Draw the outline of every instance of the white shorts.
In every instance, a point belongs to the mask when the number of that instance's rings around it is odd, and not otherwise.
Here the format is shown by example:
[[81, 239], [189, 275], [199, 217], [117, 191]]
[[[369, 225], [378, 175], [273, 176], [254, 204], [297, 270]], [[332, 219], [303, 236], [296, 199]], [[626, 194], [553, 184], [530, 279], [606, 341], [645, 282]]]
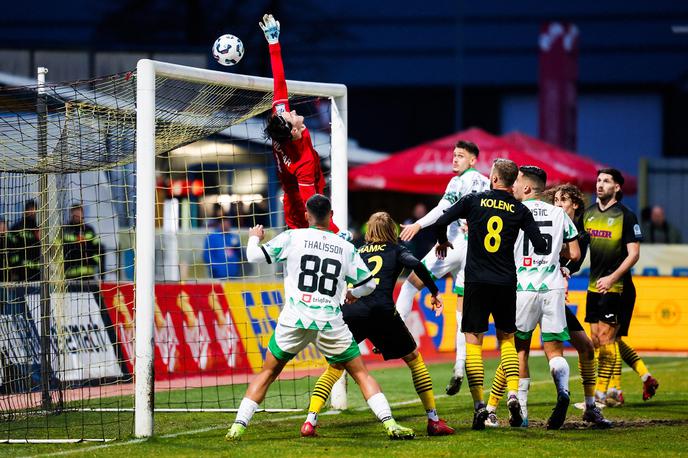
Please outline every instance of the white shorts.
[[316, 348], [320, 351], [330, 364], [345, 363], [361, 355], [360, 351], [349, 329], [342, 320], [341, 324], [326, 330], [307, 329], [285, 326], [278, 323], [268, 345], [270, 351], [278, 360], [288, 361], [293, 358], [310, 343], [314, 343]]
[[435, 247], [432, 248], [421, 261], [432, 275], [436, 279], [440, 279], [451, 272], [453, 278], [456, 279], [459, 271], [463, 270], [465, 264], [467, 249], [466, 235], [462, 234], [451, 241], [455, 248], [447, 250], [447, 255], [443, 260], [436, 257]]
[[523, 340], [529, 339], [536, 326], [540, 325], [543, 341], [565, 341], [570, 340], [566, 321], [565, 308], [565, 290], [558, 289], [543, 292], [523, 291], [517, 291], [516, 324], [517, 331], [516, 336]]

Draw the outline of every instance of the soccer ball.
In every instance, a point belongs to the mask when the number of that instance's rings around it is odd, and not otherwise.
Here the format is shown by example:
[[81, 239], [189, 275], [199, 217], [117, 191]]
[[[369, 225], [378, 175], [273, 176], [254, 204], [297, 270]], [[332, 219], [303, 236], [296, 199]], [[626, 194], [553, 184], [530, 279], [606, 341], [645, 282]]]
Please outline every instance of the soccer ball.
[[218, 63], [224, 66], [231, 66], [237, 64], [242, 59], [244, 52], [244, 47], [242, 41], [236, 36], [230, 34], [226, 34], [217, 38], [212, 48], [212, 52], [215, 59]]

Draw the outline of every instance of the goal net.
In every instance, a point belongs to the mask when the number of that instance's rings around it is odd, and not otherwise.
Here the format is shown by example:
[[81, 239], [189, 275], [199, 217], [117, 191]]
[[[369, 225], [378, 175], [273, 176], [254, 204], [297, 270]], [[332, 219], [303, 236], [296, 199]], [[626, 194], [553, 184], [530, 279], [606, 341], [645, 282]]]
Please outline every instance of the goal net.
[[[283, 290], [280, 267], [247, 264], [244, 258], [248, 227], [263, 223], [270, 238], [284, 229], [284, 216], [271, 145], [262, 132], [272, 101], [272, 80], [142, 60], [135, 71], [87, 81], [0, 89], [0, 417], [3, 442], [109, 440], [134, 435], [142, 437], [153, 435], [153, 419], [177, 412], [221, 412], [230, 423], [232, 411], [238, 407], [248, 382], [261, 368], [282, 302]], [[346, 90], [345, 86], [289, 81], [291, 106], [304, 116], [328, 179], [337, 224], [346, 228]], [[310, 346], [289, 364], [260, 407], [266, 410], [302, 410], [307, 408], [312, 377], [320, 374], [325, 360]]]

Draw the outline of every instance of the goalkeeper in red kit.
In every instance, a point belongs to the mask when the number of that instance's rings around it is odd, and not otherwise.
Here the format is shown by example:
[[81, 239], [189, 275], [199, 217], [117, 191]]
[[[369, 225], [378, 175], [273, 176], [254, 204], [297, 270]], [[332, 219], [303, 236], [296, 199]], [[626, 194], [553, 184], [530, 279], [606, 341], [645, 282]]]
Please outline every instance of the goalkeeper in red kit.
[[[271, 115], [264, 132], [272, 139], [273, 152], [277, 166], [277, 174], [284, 191], [284, 208], [286, 224], [290, 229], [307, 228], [305, 201], [315, 194], [324, 194], [325, 180], [322, 172], [318, 154], [312, 144], [310, 133], [304, 123], [304, 117], [297, 114], [295, 110], [290, 110], [286, 83], [279, 41], [280, 23], [267, 13], [259, 24], [268, 42], [274, 83], [274, 92]], [[331, 221], [330, 230], [338, 234], [338, 227]]]

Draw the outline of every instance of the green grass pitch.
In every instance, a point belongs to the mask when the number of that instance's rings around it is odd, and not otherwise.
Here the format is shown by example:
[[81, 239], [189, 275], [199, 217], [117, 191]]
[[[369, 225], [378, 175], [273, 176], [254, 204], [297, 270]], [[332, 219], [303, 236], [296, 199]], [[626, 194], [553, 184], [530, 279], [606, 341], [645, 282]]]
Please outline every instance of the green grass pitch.
[[[156, 414], [156, 437], [146, 442], [129, 437], [102, 445], [85, 444], [43, 445], [0, 445], [0, 456], [115, 456], [119, 457], [154, 456], [196, 457], [202, 456], [261, 457], [289, 457], [355, 456], [374, 457], [403, 456], [432, 457], [465, 455], [492, 456], [627, 456], [669, 456], [688, 455], [688, 358], [649, 357], [644, 359], [661, 384], [657, 396], [648, 402], [642, 402], [640, 378], [624, 367], [623, 384], [626, 403], [623, 407], [604, 410], [605, 415], [616, 423], [612, 430], [595, 430], [582, 425], [580, 411], [571, 406], [564, 429], [548, 432], [543, 426], [555, 402], [555, 392], [544, 357], [533, 357], [531, 361], [532, 382], [529, 403], [530, 427], [513, 429], [505, 425], [507, 412], [503, 404], [498, 412], [502, 424], [501, 428], [482, 431], [471, 431], [472, 404], [467, 386], [455, 397], [447, 397], [443, 392], [452, 366], [448, 363], [430, 365], [440, 416], [457, 429], [455, 436], [432, 438], [425, 433], [426, 417], [413, 389], [409, 371], [405, 366], [374, 370], [373, 374], [381, 384], [399, 423], [416, 429], [417, 437], [412, 441], [389, 441], [381, 426], [368, 409], [355, 385], [350, 381], [350, 410], [337, 414], [320, 416], [319, 438], [299, 438], [299, 429], [306, 413], [256, 414], [245, 435], [239, 443], [227, 443], [222, 439], [235, 414]], [[574, 377], [571, 381], [572, 403], [582, 400], [582, 391], [575, 358], [568, 358]], [[486, 360], [486, 380], [490, 382], [498, 360]]]

